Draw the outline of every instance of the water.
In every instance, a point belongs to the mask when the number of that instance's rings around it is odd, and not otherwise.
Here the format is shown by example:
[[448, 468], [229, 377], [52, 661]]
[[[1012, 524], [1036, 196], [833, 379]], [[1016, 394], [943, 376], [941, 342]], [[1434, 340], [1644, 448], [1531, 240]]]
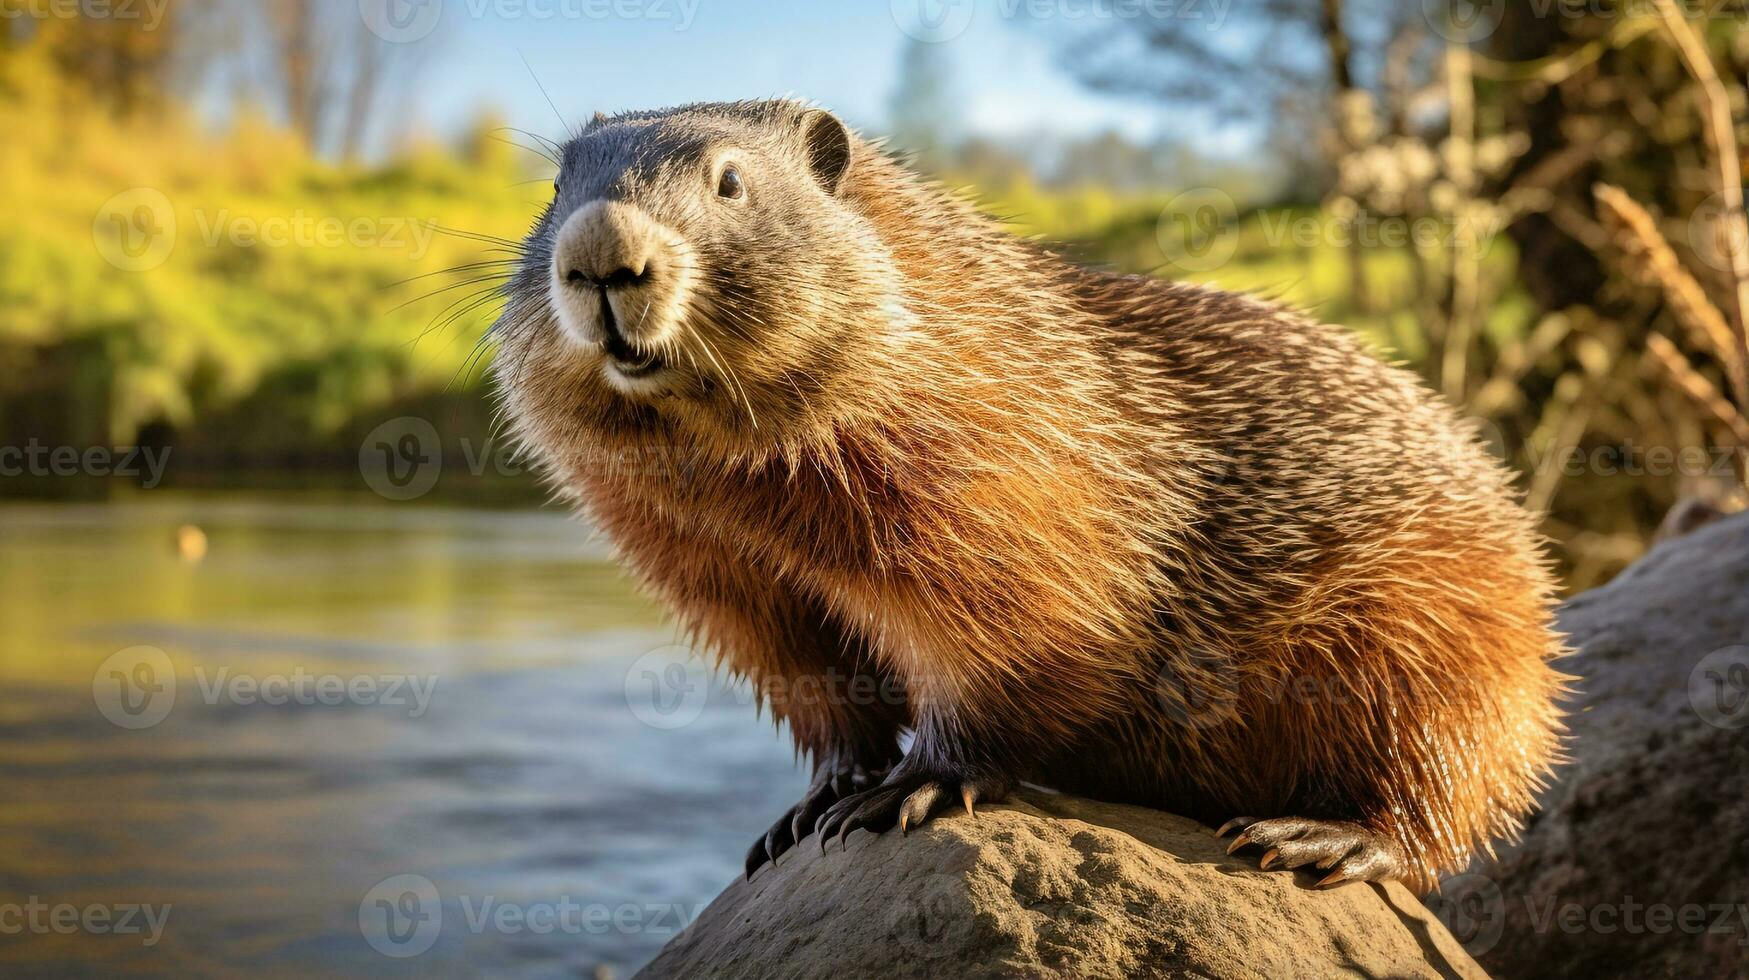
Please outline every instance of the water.
[[[648, 959], [737, 873], [746, 847], [804, 787], [787, 744], [738, 689], [723, 688], [678, 646], [657, 609], [638, 597], [587, 529], [554, 512], [467, 511], [375, 503], [149, 495], [137, 503], [0, 506], [0, 912], [0, 974], [584, 976], [603, 966], [622, 977]], [[176, 529], [196, 523], [209, 544], [203, 561], [178, 556]]]

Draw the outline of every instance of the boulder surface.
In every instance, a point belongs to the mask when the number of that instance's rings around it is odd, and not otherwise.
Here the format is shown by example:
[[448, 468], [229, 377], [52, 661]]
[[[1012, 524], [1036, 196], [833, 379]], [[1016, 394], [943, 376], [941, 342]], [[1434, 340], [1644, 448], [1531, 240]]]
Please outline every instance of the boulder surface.
[[1570, 763], [1558, 770], [1521, 842], [1466, 874], [1449, 879], [1433, 901], [1455, 933], [1490, 971], [1504, 978], [1613, 977], [1650, 978], [1749, 977], [1749, 514], [1739, 514], [1664, 542], [1608, 584], [1572, 599], [1561, 611], [1559, 623], [1578, 652], [1562, 668], [1579, 677], [1570, 707]]
[[1486, 976], [1428, 909], [1400, 885], [1355, 884], [1319, 892], [1313, 875], [1259, 871], [1254, 854], [1229, 857], [1209, 827], [1163, 812], [1024, 790], [1002, 805], [940, 815], [907, 836], [857, 831], [822, 855], [812, 836], [747, 881], [736, 881], [638, 977], [1143, 977], [1147, 976], [1302, 977], [1354, 974], [1378, 977], [1479, 977]]

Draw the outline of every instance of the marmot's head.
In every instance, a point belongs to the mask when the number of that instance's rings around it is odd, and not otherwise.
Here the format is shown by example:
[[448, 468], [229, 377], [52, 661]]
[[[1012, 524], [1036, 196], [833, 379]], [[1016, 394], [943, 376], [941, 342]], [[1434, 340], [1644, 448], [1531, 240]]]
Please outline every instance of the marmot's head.
[[738, 443], [788, 434], [800, 423], [829, 418], [834, 400], [851, 397], [853, 366], [868, 374], [867, 355], [899, 311], [892, 259], [852, 198], [857, 169], [878, 156], [829, 112], [786, 101], [699, 105], [597, 118], [564, 147], [552, 203], [531, 233], [499, 327], [502, 345], [497, 370], [516, 410], [623, 430], [626, 425], [731, 437]]

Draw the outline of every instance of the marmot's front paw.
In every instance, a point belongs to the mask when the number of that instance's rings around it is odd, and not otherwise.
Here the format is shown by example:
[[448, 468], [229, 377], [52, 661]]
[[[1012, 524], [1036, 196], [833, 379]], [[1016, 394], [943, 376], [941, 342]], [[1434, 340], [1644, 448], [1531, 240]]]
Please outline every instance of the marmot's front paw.
[[1013, 783], [1004, 777], [982, 772], [974, 775], [909, 770], [901, 763], [879, 786], [840, 800], [823, 814], [815, 828], [824, 852], [828, 837], [835, 834], [840, 845], [851, 831], [860, 828], [879, 834], [897, 825], [902, 833], [923, 823], [935, 812], [957, 799], [971, 815], [976, 802], [996, 802], [1006, 798]]
[[1311, 864], [1322, 870], [1334, 869], [1316, 883], [1316, 887], [1325, 888], [1351, 881], [1381, 881], [1402, 877], [1405, 864], [1401, 849], [1389, 838], [1358, 823], [1293, 817], [1259, 820], [1243, 816], [1227, 822], [1215, 832], [1223, 837], [1232, 830], [1243, 828], [1226, 851], [1231, 854], [1243, 847], [1254, 846], [1267, 848], [1259, 861], [1262, 869], [1292, 869]]
[[746, 857], [745, 873], [749, 880], [757, 869], [769, 861], [775, 863], [778, 857], [799, 842], [833, 804], [878, 784], [888, 770], [884, 767], [872, 769], [862, 764], [846, 759], [833, 758], [825, 761], [817, 768], [813, 780], [801, 800], [784, 813], [763, 836], [755, 840]]

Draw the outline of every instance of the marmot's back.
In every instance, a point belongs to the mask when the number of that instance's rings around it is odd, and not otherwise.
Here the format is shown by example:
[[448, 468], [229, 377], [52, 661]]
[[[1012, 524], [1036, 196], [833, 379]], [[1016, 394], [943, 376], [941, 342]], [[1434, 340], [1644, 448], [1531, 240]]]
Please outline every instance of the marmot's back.
[[1404, 369], [1385, 364], [1349, 332], [1248, 298], [1193, 285], [1120, 276], [1095, 293], [1087, 301], [1109, 313], [1115, 340], [1160, 365], [1158, 372], [1138, 373], [1139, 388], [1153, 393], [1139, 409], [1166, 418], [1208, 448], [1217, 461], [1199, 480], [1204, 512], [1229, 547], [1242, 550], [1259, 573], [1315, 560], [1330, 547], [1354, 547], [1382, 541], [1415, 516], [1483, 537], [1509, 537], [1511, 547], [1535, 550], [1532, 518], [1512, 502], [1507, 469], [1489, 454], [1474, 428]]
[[[1090, 275], [1079, 289], [1084, 302], [1104, 312], [1113, 344], [1158, 366], [1133, 375], [1148, 394], [1127, 402], [1142, 418], [1156, 413], [1209, 451], [1194, 477], [1169, 468], [1157, 478], [1192, 483], [1202, 520], [1166, 557], [1185, 592], [1168, 601], [1170, 632], [1198, 635], [1197, 649], [1186, 651], [1165, 640], [1154, 704], [1139, 698], [1140, 714], [1162, 706], [1161, 723], [1113, 725], [1107, 740], [1123, 747], [1096, 766], [1074, 753], [1052, 763], [1080, 793], [1153, 798], [1212, 821], [1244, 811], [1355, 819], [1391, 838], [1406, 855], [1404, 876], [1426, 887], [1437, 869], [1461, 866], [1470, 848], [1511, 833], [1558, 750], [1556, 699], [1564, 679], [1549, 663], [1561, 650], [1547, 614], [1555, 586], [1529, 515], [1513, 503], [1507, 473], [1466, 423], [1407, 371], [1383, 364], [1347, 332], [1242, 297], [1189, 285]], [[1306, 834], [1264, 821], [1248, 834], [1275, 849]]]

